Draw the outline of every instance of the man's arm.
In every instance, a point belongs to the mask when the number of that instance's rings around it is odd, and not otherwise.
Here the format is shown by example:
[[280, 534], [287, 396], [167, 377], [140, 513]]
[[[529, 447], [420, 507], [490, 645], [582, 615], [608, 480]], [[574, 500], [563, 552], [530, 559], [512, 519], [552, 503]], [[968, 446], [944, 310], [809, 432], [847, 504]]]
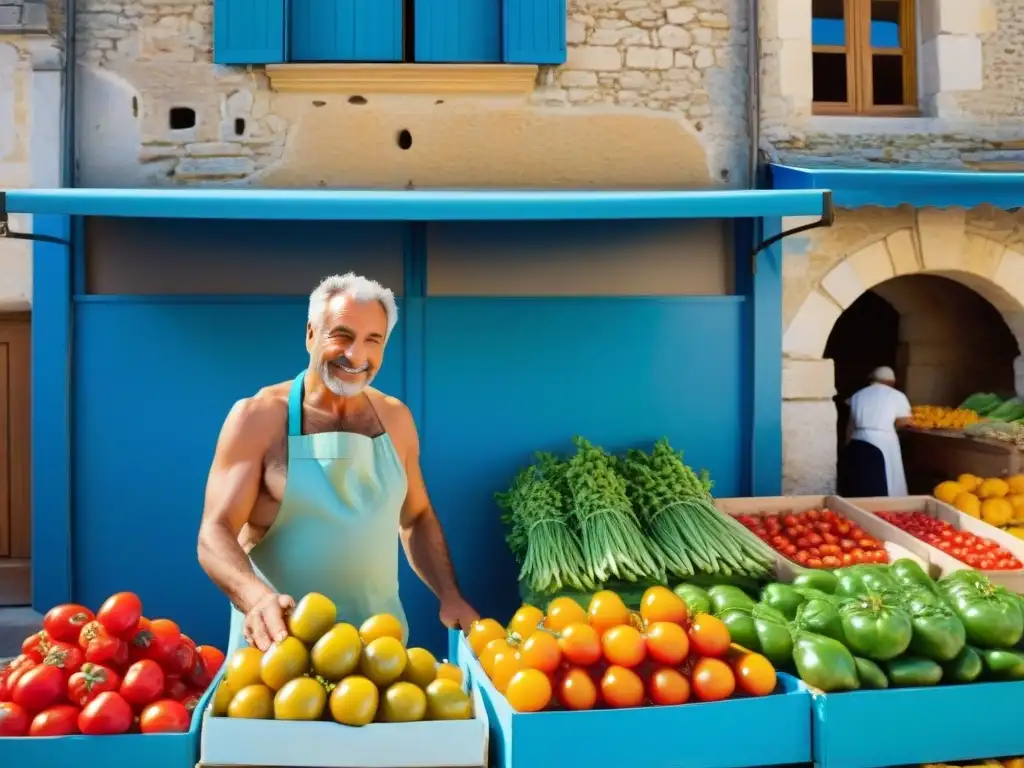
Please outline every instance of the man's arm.
[[897, 394], [899, 395], [900, 401], [897, 406], [895, 422], [895, 427], [898, 429], [909, 427], [912, 425], [912, 407], [910, 401], [903, 392], [896, 390]]

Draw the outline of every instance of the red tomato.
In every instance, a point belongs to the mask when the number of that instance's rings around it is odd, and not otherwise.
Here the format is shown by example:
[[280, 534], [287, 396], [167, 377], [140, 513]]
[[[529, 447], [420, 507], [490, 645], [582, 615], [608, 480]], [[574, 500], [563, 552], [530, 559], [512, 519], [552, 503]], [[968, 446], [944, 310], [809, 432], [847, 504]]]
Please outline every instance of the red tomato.
[[116, 691], [121, 683], [119, 675], [110, 668], [88, 662], [82, 665], [81, 670], [72, 675], [68, 682], [68, 696], [73, 703], [83, 707], [101, 694]]
[[225, 654], [215, 647], [203, 645], [196, 648], [197, 656], [202, 661], [202, 676], [197, 679], [189, 680], [195, 687], [205, 689], [223, 666], [225, 659]]
[[564, 659], [571, 664], [586, 667], [594, 663], [601, 658], [602, 649], [599, 634], [590, 624], [574, 623], [566, 627], [562, 632], [559, 639], [559, 644], [562, 650]]
[[105, 601], [96, 615], [97, 620], [110, 634], [123, 639], [131, 639], [134, 635], [142, 615], [142, 604], [137, 595], [129, 592], [120, 592], [110, 597]]
[[192, 640], [182, 635], [176, 647], [171, 655], [160, 660], [163, 667], [170, 673], [179, 675], [183, 675], [191, 671], [195, 663], [196, 657], [196, 647]]
[[79, 634], [78, 643], [81, 648], [86, 649], [91, 641], [100, 636], [109, 634], [99, 622], [94, 620], [86, 623], [82, 628]]
[[27, 735], [30, 721], [29, 713], [21, 706], [12, 702], [0, 702], [0, 737], [15, 737]]
[[116, 668], [122, 667], [129, 662], [129, 648], [126, 642], [103, 631], [87, 643], [85, 651], [85, 659], [90, 662]]
[[690, 684], [684, 675], [674, 668], [664, 667], [654, 671], [649, 680], [649, 689], [651, 701], [658, 705], [679, 705], [685, 703], [690, 697]]
[[703, 658], [693, 667], [692, 680], [693, 694], [701, 701], [717, 701], [725, 699], [732, 695], [735, 689], [735, 678], [732, 669], [724, 662], [719, 659], [711, 658]]
[[33, 667], [20, 676], [12, 690], [12, 700], [23, 707], [29, 712], [36, 713], [60, 701], [65, 694], [67, 682], [63, 671], [56, 667], [43, 664]]
[[187, 712], [191, 715], [197, 707], [204, 693], [204, 690], [189, 690], [179, 701], [185, 708]]
[[80, 711], [78, 707], [65, 704], [60, 704], [44, 710], [36, 715], [29, 726], [28, 735], [33, 737], [54, 736], [60, 736], [78, 733], [77, 719]]
[[118, 694], [110, 691], [100, 694], [86, 705], [78, 717], [78, 727], [82, 734], [89, 735], [112, 735], [125, 733], [131, 728], [134, 718], [130, 705]]
[[32, 660], [26, 656], [22, 655], [15, 659], [8, 668], [9, 672], [6, 683], [9, 694], [8, 698], [13, 699], [13, 691], [20, 678], [28, 671], [38, 665]]
[[121, 696], [133, 706], [138, 707], [149, 704], [155, 701], [164, 693], [165, 683], [164, 673], [157, 662], [146, 659], [133, 663], [125, 674], [119, 689]]
[[179, 700], [187, 694], [188, 688], [186, 684], [176, 675], [165, 674], [165, 696], [170, 699]]
[[151, 623], [149, 619], [145, 617], [141, 617], [136, 630], [129, 642], [129, 656], [131, 662], [137, 661], [143, 658], [149, 658], [149, 649], [152, 642], [152, 633], [150, 630]]
[[50, 638], [68, 643], [76, 643], [83, 626], [95, 618], [93, 613], [86, 607], [76, 604], [63, 604], [55, 607], [46, 613], [43, 620], [43, 626]]
[[607, 705], [614, 708], [638, 707], [642, 705], [645, 694], [644, 684], [640, 677], [632, 670], [613, 665], [608, 668], [601, 680], [600, 686], [601, 696]]
[[648, 627], [646, 639], [647, 652], [650, 658], [661, 664], [672, 666], [682, 663], [686, 658], [689, 652], [689, 639], [685, 630], [677, 624], [668, 622], [655, 622]]
[[41, 663], [53, 642], [45, 630], [41, 630], [27, 637], [23, 642], [21, 648], [22, 655], [26, 656], [36, 663]]
[[0, 670], [0, 702], [6, 702], [10, 700], [10, 688], [8, 684], [8, 679], [13, 670], [6, 666]]
[[172, 660], [182, 639], [182, 635], [178, 626], [175, 622], [167, 619], [156, 619], [151, 621], [149, 626], [150, 640], [148, 658], [161, 662]]
[[182, 733], [188, 730], [190, 722], [190, 716], [184, 705], [177, 701], [164, 699], [149, 705], [144, 709], [139, 718], [139, 725], [142, 733]]
[[44, 660], [45, 665], [57, 667], [64, 672], [65, 678], [69, 678], [71, 674], [79, 670], [85, 660], [83, 652], [79, 647], [60, 641], [53, 643]]

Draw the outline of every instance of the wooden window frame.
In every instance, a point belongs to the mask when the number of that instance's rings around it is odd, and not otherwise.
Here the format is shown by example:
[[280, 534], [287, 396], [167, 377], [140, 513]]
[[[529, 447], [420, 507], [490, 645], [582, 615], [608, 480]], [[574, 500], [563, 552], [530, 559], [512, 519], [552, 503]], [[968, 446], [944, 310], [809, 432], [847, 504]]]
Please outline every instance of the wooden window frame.
[[[847, 75], [847, 102], [813, 102], [813, 114], [820, 115], [890, 117], [903, 116], [915, 116], [920, 114], [917, 89], [916, 0], [899, 0], [899, 24], [900, 48], [872, 48], [870, 44], [871, 0], [843, 0], [846, 40], [843, 46], [812, 45], [812, 53], [846, 53]], [[873, 105], [872, 54], [902, 55], [904, 105]]]

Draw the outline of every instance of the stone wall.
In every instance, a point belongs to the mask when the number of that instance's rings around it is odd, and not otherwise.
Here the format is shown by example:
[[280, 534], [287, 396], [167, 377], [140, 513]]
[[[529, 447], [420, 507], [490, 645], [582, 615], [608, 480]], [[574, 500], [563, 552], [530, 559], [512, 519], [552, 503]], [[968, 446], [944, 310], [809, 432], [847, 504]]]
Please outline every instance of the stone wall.
[[[567, 65], [541, 69], [533, 94], [522, 98], [493, 98], [273, 92], [261, 70], [212, 66], [212, 0], [78, 0], [80, 184], [91, 186], [240, 183], [270, 186], [406, 186], [681, 187], [711, 183], [745, 186], [748, 129], [745, 0], [570, 0]], [[171, 128], [168, 114], [175, 106], [195, 111], [195, 126]], [[414, 146], [406, 152], [396, 148], [395, 134], [409, 130]]]

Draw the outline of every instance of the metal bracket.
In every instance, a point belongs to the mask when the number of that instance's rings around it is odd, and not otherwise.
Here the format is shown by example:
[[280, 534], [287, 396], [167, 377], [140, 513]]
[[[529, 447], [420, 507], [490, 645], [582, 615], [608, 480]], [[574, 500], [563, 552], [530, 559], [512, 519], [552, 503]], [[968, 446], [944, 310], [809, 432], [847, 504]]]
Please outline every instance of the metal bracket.
[[44, 234], [26, 233], [21, 233], [13, 231], [10, 227], [9, 215], [6, 204], [7, 199], [6, 192], [0, 190], [0, 238], [31, 241], [47, 242], [59, 245], [71, 246], [71, 241]]
[[817, 221], [802, 225], [775, 235], [763, 241], [754, 248], [751, 255], [752, 260], [751, 265], [752, 273], [756, 273], [758, 256], [761, 252], [785, 238], [803, 232], [818, 228], [831, 227], [835, 219], [835, 212], [831, 190], [824, 190], [822, 198], [822, 217]]

